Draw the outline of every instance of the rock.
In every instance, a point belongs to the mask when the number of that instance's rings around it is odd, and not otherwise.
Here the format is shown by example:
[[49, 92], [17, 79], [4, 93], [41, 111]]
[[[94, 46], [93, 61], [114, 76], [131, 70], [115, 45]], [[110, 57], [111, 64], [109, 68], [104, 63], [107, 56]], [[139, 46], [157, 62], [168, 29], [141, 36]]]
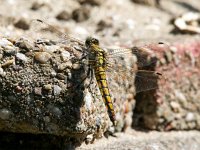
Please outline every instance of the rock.
[[27, 62], [28, 61], [27, 57], [23, 54], [21, 53], [17, 53], [16, 56], [17, 59], [22, 61]]
[[72, 18], [77, 22], [82, 22], [88, 19], [89, 19], [90, 13], [90, 9], [88, 7], [84, 6], [83, 6], [79, 8], [74, 10], [72, 13]]
[[50, 54], [46, 52], [36, 52], [34, 57], [36, 61], [37, 61], [42, 64], [44, 64], [48, 62], [51, 57], [51, 54]]
[[78, 1], [81, 5], [86, 4], [93, 5], [94, 7], [94, 5], [98, 6], [102, 4], [103, 2], [104, 4], [104, 0], [78, 0]]
[[10, 41], [5, 38], [1, 38], [0, 41], [0, 47], [13, 46], [13, 45]]
[[64, 10], [62, 11], [55, 17], [59, 20], [67, 20], [71, 19], [71, 14], [68, 12]]
[[69, 60], [70, 58], [70, 53], [67, 51], [61, 51], [61, 59], [65, 62]]
[[41, 1], [42, 2], [38, 1], [37, 1], [33, 2], [33, 3], [31, 7], [32, 10], [37, 10], [46, 5]]
[[14, 25], [16, 27], [24, 30], [28, 30], [30, 27], [30, 25], [26, 19], [22, 18], [18, 20]]
[[3, 68], [0, 67], [0, 76], [4, 77], [6, 74], [3, 69]]
[[55, 85], [53, 87], [54, 91], [53, 91], [55, 96], [59, 95], [62, 90], [63, 89], [59, 87], [61, 86]]
[[[16, 42], [15, 46], [20, 47], [18, 48], [26, 50], [26, 52], [27, 52], [33, 49], [33, 46], [28, 40], [24, 39], [20, 38], [22, 39], [18, 39], [20, 40]], [[21, 51], [22, 51], [22, 50], [21, 49]]]
[[195, 117], [193, 113], [191, 112], [189, 112], [187, 113], [185, 118], [187, 122], [190, 122], [195, 120]]
[[0, 119], [4, 120], [8, 120], [11, 116], [12, 114], [13, 113], [5, 108], [1, 108], [3, 109], [0, 109]]

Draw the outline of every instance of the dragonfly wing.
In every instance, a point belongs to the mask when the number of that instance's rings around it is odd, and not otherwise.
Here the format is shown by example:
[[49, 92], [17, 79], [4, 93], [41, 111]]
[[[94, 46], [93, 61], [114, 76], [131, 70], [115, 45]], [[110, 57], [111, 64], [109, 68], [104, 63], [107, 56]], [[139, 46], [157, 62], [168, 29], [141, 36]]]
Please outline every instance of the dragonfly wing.
[[112, 59], [114, 59], [118, 57], [123, 57], [127, 58], [128, 57], [132, 57], [133, 54], [137, 59], [137, 63], [136, 61], [138, 67], [140, 68], [151, 65], [155, 65], [157, 63], [158, 57], [159, 59], [162, 55], [163, 56], [164, 49], [169, 48], [169, 46], [165, 44], [161, 43], [159, 44], [151, 44], [146, 46], [138, 47], [136, 46], [129, 49], [122, 49], [124, 48], [118, 49], [109, 49], [107, 50], [108, 56], [107, 56], [111, 61], [112, 63]]
[[138, 70], [136, 73], [135, 79], [135, 83], [134, 84], [136, 89], [136, 93], [144, 91], [158, 88], [158, 81], [166, 82], [165, 81], [165, 80], [164, 76], [160, 73], [153, 71], [142, 70]]
[[[157, 81], [165, 78], [159, 73], [154, 71], [140, 70], [137, 69], [146, 66], [152, 65], [152, 64], [156, 63], [157, 59], [151, 53], [149, 49], [145, 49], [140, 47], [135, 47], [132, 49], [117, 49], [108, 51], [107, 61], [108, 63], [107, 71], [108, 73], [108, 78], [113, 78], [119, 85], [120, 86], [124, 86], [128, 88], [131, 84], [132, 86], [134, 81], [134, 83], [136, 88], [136, 92], [139, 92], [153, 89], [158, 88]], [[154, 59], [151, 58], [153, 57]]]
[[42, 20], [38, 19], [33, 19], [32, 21], [31, 19], [30, 29], [32, 36], [30, 37], [34, 36], [34, 38], [39, 38], [39, 39], [43, 38], [53, 40], [57, 43], [64, 43], [75, 42], [79, 44], [80, 46], [84, 46], [84, 42], [77, 39], [70, 35], [66, 33], [64, 33], [59, 30], [55, 27], [49, 24]]

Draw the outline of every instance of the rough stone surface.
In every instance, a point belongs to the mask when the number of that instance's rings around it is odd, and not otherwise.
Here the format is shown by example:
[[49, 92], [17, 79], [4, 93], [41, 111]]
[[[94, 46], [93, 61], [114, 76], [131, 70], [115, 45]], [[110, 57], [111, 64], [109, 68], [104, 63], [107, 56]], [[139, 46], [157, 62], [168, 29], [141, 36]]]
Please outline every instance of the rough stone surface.
[[[165, 50], [164, 55], [162, 55], [166, 57], [160, 59], [162, 63], [156, 67], [155, 70], [161, 71], [164, 75], [167, 81], [163, 84], [162, 82], [158, 82], [159, 89], [143, 93], [137, 95], [137, 100], [135, 114], [135, 124], [138, 123], [138, 124], [151, 129], [166, 130], [170, 130], [177, 129], [175, 130], [196, 129], [200, 129], [199, 119], [200, 117], [199, 113], [200, 103], [200, 94], [199, 90], [200, 84], [200, 43], [198, 39], [193, 41], [185, 40], [185, 42], [179, 43], [180, 42], [174, 43], [174, 46], [170, 49]], [[137, 116], [139, 113], [139, 117]]]

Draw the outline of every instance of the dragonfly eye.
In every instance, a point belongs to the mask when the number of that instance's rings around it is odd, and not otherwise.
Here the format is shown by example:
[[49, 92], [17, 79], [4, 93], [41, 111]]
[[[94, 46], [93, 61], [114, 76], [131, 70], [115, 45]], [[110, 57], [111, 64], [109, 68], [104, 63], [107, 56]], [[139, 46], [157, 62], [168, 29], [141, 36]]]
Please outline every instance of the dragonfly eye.
[[85, 42], [86, 47], [91, 47], [92, 44], [97, 45], [99, 45], [99, 41], [97, 39], [90, 37], [88, 37]]
[[97, 39], [93, 38], [92, 40], [92, 44], [99, 45], [99, 41]]

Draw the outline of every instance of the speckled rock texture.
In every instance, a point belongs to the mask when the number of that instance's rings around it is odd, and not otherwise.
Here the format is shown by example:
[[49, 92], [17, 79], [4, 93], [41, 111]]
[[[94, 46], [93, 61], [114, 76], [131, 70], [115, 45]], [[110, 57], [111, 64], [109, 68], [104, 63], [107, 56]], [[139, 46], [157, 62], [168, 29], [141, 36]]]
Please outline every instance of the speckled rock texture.
[[161, 64], [156, 67], [155, 66], [155, 70], [161, 70], [165, 76], [166, 80], [165, 84], [158, 82], [159, 89], [136, 95], [136, 99], [137, 99], [135, 112], [134, 114], [135, 124], [151, 129], [164, 130], [179, 130], [200, 129], [200, 90], [199, 92], [200, 84], [200, 43], [199, 38], [193, 41], [189, 40], [184, 40], [184, 42], [177, 42], [173, 44], [174, 46], [169, 49], [165, 50], [164, 57], [160, 59]]
[[[108, 115], [97, 86], [94, 76], [87, 74], [92, 69], [89, 69], [87, 64], [84, 64], [84, 48], [75, 43], [70, 45], [57, 45], [52, 41], [42, 41], [42, 40], [32, 43], [24, 39], [19, 39], [19, 41], [12, 42], [5, 38], [0, 39], [1, 48], [0, 52], [1, 54], [0, 93], [0, 130], [5, 131], [40, 134], [51, 134], [55, 135], [76, 137], [81, 140], [86, 140], [88, 135], [93, 138], [98, 138], [102, 136], [104, 132], [108, 130], [112, 125], [109, 120]], [[115, 107], [117, 115], [117, 123], [116, 130], [120, 131], [126, 125], [122, 118], [131, 117], [132, 111], [134, 105], [132, 96], [126, 94], [130, 89], [134, 93], [133, 82], [134, 84], [134, 72], [127, 72], [123, 77], [124, 79], [122, 83], [130, 81], [129, 88], [125, 90], [124, 86], [120, 85], [120, 77], [110, 82], [113, 98], [115, 101]], [[131, 105], [127, 108], [123, 107], [128, 103]], [[127, 99], [124, 103], [120, 103], [123, 99]], [[134, 59], [132, 63], [134, 64]]]

